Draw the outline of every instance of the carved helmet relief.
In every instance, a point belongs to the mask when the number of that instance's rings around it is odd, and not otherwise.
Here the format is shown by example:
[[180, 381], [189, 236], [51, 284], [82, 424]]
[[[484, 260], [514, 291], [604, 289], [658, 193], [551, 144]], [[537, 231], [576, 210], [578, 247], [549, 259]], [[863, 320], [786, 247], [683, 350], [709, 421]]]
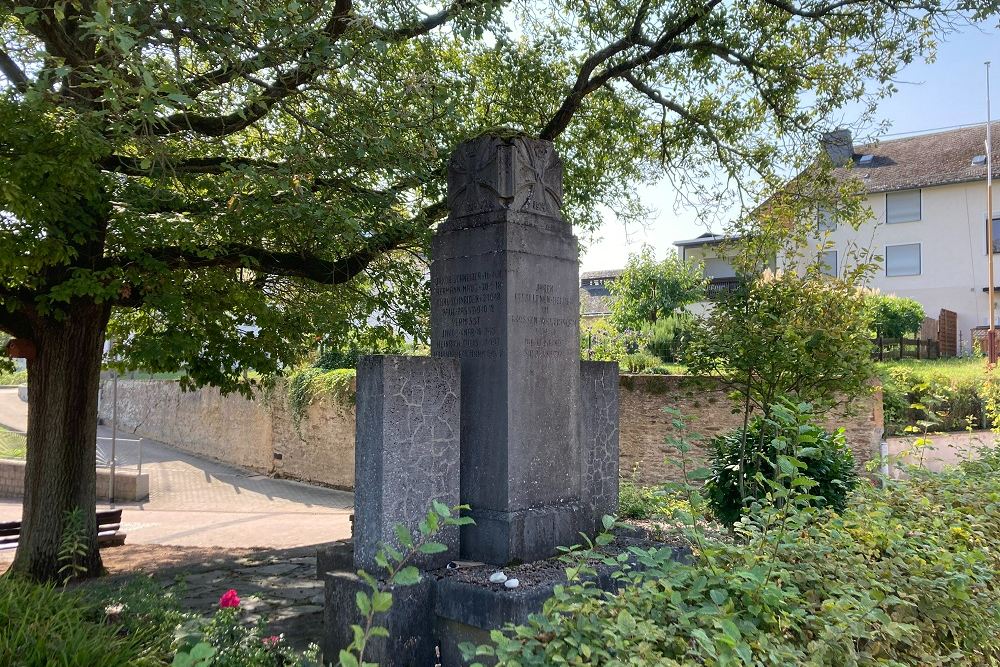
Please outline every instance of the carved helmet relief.
[[456, 218], [498, 210], [520, 211], [561, 219], [562, 181], [562, 163], [552, 143], [521, 136], [507, 138], [485, 135], [459, 145], [449, 162], [449, 205], [452, 218]]

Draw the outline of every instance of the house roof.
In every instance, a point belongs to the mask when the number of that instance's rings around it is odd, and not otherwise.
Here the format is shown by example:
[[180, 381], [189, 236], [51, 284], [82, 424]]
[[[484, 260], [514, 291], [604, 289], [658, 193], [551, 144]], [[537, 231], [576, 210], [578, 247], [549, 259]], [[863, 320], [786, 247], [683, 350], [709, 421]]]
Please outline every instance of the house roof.
[[[842, 176], [851, 176], [861, 179], [869, 193], [885, 192], [981, 180], [985, 180], [985, 165], [972, 165], [973, 157], [985, 154], [985, 123], [973, 126], [884, 141], [866, 145], [855, 145], [851, 164], [836, 170]], [[993, 165], [995, 177], [1000, 177], [1000, 121], [992, 123]], [[872, 155], [870, 161], [861, 159], [867, 155]]]
[[675, 241], [674, 246], [683, 247], [710, 245], [721, 243], [728, 240], [734, 240], [735, 237], [707, 232], [693, 239]]
[[618, 278], [622, 273], [624, 269], [614, 269], [610, 270], [605, 270], [584, 272], [580, 275], [581, 280], [587, 279], [606, 278]]

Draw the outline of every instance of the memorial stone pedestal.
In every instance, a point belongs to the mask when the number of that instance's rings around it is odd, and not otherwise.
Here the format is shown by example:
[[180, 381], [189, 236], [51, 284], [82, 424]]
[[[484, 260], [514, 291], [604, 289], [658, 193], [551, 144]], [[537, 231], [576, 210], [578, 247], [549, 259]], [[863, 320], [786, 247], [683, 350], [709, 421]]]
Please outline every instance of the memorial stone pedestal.
[[431, 355], [460, 358], [462, 371], [461, 499], [477, 524], [462, 529], [462, 557], [492, 563], [526, 562], [554, 555], [557, 546], [577, 542], [579, 530], [589, 525], [581, 487], [583, 458], [578, 429], [580, 400], [578, 253], [576, 239], [560, 212], [562, 165], [551, 143], [522, 137], [504, 138], [484, 136], [459, 146], [449, 167], [450, 218], [440, 226], [433, 241], [431, 273]]

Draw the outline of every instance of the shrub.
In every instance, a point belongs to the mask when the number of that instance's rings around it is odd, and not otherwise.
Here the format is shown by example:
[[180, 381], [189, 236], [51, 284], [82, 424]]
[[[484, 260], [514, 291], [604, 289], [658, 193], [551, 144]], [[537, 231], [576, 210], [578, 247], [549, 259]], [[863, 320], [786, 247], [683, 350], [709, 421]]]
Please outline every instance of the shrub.
[[920, 329], [924, 319], [925, 313], [923, 306], [913, 299], [875, 293], [871, 293], [865, 297], [866, 307], [870, 312], [871, 325], [877, 335], [892, 338], [900, 338], [909, 335], [915, 335]]
[[27, 370], [22, 370], [20, 371], [6, 372], [0, 371], [0, 386], [9, 385], [19, 385], [27, 383]]
[[645, 520], [657, 517], [671, 517], [676, 510], [683, 508], [686, 504], [687, 500], [661, 487], [651, 486], [641, 486], [631, 481], [621, 480], [619, 490], [619, 517], [623, 519]]
[[[832, 434], [811, 423], [811, 408], [806, 405], [790, 408], [778, 405], [773, 408], [774, 418], [754, 417], [748, 424], [745, 440], [742, 428], [716, 437], [711, 442], [712, 475], [707, 481], [705, 491], [710, 505], [717, 519], [730, 526], [740, 519], [742, 512], [754, 502], [763, 500], [773, 489], [768, 480], [777, 480], [782, 456], [793, 456], [805, 465], [797, 473], [817, 483], [809, 491], [814, 504], [840, 512], [845, 508], [848, 495], [857, 484], [857, 474], [854, 469], [855, 460], [841, 429]], [[740, 485], [741, 471], [744, 481]]]
[[102, 605], [78, 592], [64, 592], [50, 584], [37, 584], [12, 576], [0, 577], [0, 617], [3, 627], [0, 633], [0, 665], [44, 665], [48, 667], [109, 667], [163, 664], [161, 656], [144, 644], [144, 637], [120, 632], [115, 626], [102, 622], [105, 610]]
[[90, 582], [82, 592], [107, 621], [114, 623], [118, 633], [134, 638], [151, 657], [161, 657], [165, 662], [173, 653], [174, 630], [193, 615], [182, 612], [174, 590], [167, 590], [149, 576], [136, 576], [120, 584], [110, 585], [100, 581]]
[[[642, 570], [619, 565], [620, 594], [607, 593], [577, 579], [558, 589], [540, 613], [523, 625], [492, 633], [494, 646], [478, 648], [482, 654], [496, 653], [498, 665], [529, 667], [555, 664], [656, 666], [735, 665], [806, 667], [854, 665], [978, 665], [1000, 665], [1000, 453], [995, 452], [944, 474], [918, 474], [883, 491], [863, 484], [841, 516], [812, 508], [747, 532], [743, 542], [731, 545], [704, 537], [692, 564], [675, 563], [668, 548], [632, 551]], [[594, 553], [582, 551], [574, 567]]]
[[883, 407], [886, 430], [888, 434], [904, 433], [909, 426], [924, 423], [929, 431], [959, 431], [968, 428], [989, 428], [992, 424], [987, 406], [991, 383], [989, 379], [960, 378], [956, 379], [935, 373], [923, 374], [911, 368], [893, 367], [882, 370]]
[[648, 351], [666, 363], [675, 362], [679, 360], [681, 350], [694, 324], [694, 318], [686, 312], [678, 312], [668, 317], [660, 319], [644, 330], [644, 334], [647, 339], [645, 346]]
[[717, 377], [733, 396], [741, 412], [753, 408], [765, 414], [781, 396], [825, 406], [845, 397], [853, 398], [865, 394], [874, 371], [870, 350], [869, 330], [863, 297], [853, 285], [844, 281], [810, 274], [803, 278], [793, 273], [786, 272], [745, 280], [737, 290], [720, 294], [712, 309], [693, 332], [684, 349], [684, 360], [691, 375]]

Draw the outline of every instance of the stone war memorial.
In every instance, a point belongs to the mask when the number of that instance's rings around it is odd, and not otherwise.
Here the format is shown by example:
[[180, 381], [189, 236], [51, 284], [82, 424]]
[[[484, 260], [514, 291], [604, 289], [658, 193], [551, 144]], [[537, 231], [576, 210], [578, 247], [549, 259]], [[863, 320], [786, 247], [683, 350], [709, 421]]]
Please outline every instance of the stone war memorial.
[[528, 577], [514, 589], [490, 583], [489, 576], [503, 566], [514, 572], [557, 554], [557, 547], [576, 544], [599, 529], [603, 516], [618, 511], [618, 364], [579, 360], [578, 248], [569, 223], [561, 216], [562, 164], [552, 143], [524, 137], [484, 135], [460, 145], [450, 160], [448, 179], [449, 218], [438, 227], [433, 242], [431, 272], [431, 357], [378, 356], [362, 358], [357, 374], [356, 495], [353, 553], [326, 571], [325, 655], [335, 655], [352, 641], [351, 624], [359, 622], [354, 595], [365, 587], [356, 570], [378, 575], [375, 555], [382, 544], [394, 544], [394, 525], [416, 526], [432, 502], [468, 505], [474, 523], [436, 537], [448, 549], [413, 562], [423, 572], [420, 584], [405, 587], [386, 585], [394, 597], [393, 607], [381, 621], [390, 635], [370, 642], [365, 658], [386, 665], [462, 665], [458, 643], [487, 641], [489, 631], [538, 611], [558, 580], [559, 567], [547, 568], [548, 577]]

